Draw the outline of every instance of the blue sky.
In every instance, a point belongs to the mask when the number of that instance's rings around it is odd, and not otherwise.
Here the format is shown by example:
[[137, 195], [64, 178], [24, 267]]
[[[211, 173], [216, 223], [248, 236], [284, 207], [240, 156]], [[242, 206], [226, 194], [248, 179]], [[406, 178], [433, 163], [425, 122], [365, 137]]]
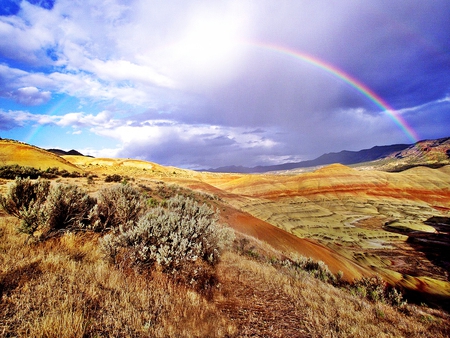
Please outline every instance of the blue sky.
[[397, 115], [422, 139], [450, 136], [450, 2], [446, 0], [312, 1], [261, 1], [39, 0], [0, 0], [0, 137], [16, 139], [45, 148], [75, 149], [94, 156], [137, 158], [180, 167], [193, 169], [235, 165], [254, 166], [312, 159], [326, 152], [363, 149], [377, 145], [412, 142], [391, 116], [355, 88], [328, 72], [291, 56], [258, 46], [276, 46], [309, 55], [340, 70], [369, 88], [392, 107]]

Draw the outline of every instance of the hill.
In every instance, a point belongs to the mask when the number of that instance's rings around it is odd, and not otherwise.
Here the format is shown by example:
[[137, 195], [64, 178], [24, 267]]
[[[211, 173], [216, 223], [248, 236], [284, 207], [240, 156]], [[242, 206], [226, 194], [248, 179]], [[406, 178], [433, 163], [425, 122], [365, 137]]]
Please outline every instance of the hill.
[[12, 165], [16, 164], [21, 166], [32, 167], [38, 169], [45, 170], [49, 168], [57, 168], [61, 170], [67, 170], [68, 172], [81, 171], [78, 167], [58, 156], [42, 149], [26, 144], [10, 140], [1, 139], [0, 142], [0, 166]]
[[[407, 148], [379, 161], [386, 165], [417, 155], [417, 163], [433, 163], [437, 168], [420, 166], [395, 172], [333, 164], [307, 173], [251, 174], [198, 172], [132, 159], [93, 158], [76, 155], [57, 156], [30, 146], [41, 154], [34, 157], [36, 167], [41, 159], [56, 158], [86, 173], [86, 178], [61, 178], [51, 184], [70, 183], [84, 189], [93, 197], [98, 197], [102, 189], [115, 186], [106, 179], [114, 175], [123, 184], [138, 190], [148, 206], [166, 206], [169, 199], [177, 194], [204, 203], [220, 212], [219, 221], [235, 231], [236, 240], [224, 252], [209, 283], [215, 286], [207, 292], [195, 289], [183, 278], [175, 279], [160, 269], [149, 269], [126, 264], [129, 255], [119, 264], [105, 260], [97, 241], [103, 234], [86, 231], [63, 233], [48, 241], [29, 244], [24, 236], [16, 233], [20, 222], [0, 211], [0, 306], [0, 325], [9, 336], [32, 335], [39, 331], [54, 332], [46, 336], [64, 336], [64, 330], [82, 332], [77, 336], [235, 336], [302, 337], [325, 336], [377, 336], [382, 329], [386, 336], [447, 337], [450, 332], [450, 316], [443, 309], [450, 310], [449, 252], [450, 206], [450, 167], [442, 153], [449, 140], [435, 140], [428, 143], [428, 149]], [[379, 295], [369, 288], [384, 286], [373, 280], [357, 281], [375, 275], [401, 289], [411, 304], [399, 309], [367, 297]], [[341, 283], [330, 284], [329, 276], [316, 261], [323, 261], [334, 276], [340, 276]], [[12, 163], [23, 158], [12, 152], [4, 152], [3, 159]], [[4, 194], [11, 182], [0, 179], [0, 193]], [[199, 264], [193, 271], [200, 273], [206, 268]]]
[[59, 156], [71, 155], [78, 156], [86, 156], [75, 150], [73, 149], [69, 151], [65, 151], [60, 149], [46, 149], [47, 151]]
[[333, 152], [322, 155], [315, 159], [298, 162], [279, 164], [280, 165], [260, 166], [252, 167], [252, 168], [240, 166], [231, 166], [216, 168], [212, 168], [205, 171], [214, 172], [245, 173], [261, 173], [275, 171], [280, 171], [319, 166], [336, 163], [340, 163], [346, 165], [372, 161], [387, 157], [410, 147], [410, 145], [404, 144], [394, 144], [396, 145], [376, 146], [372, 148], [358, 151], [349, 151], [345, 150], [340, 152], [335, 153]]

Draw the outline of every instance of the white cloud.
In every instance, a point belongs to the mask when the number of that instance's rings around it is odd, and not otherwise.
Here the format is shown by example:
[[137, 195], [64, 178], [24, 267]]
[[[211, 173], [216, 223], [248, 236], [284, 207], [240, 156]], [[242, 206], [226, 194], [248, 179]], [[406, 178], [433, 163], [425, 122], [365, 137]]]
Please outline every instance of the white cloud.
[[25, 87], [17, 89], [17, 91], [12, 95], [13, 99], [22, 104], [30, 106], [40, 105], [48, 102], [51, 98], [51, 93], [48, 91], [40, 91], [37, 87], [28, 86], [30, 87]]
[[81, 5], [77, 2], [61, 0], [56, 2], [51, 11], [32, 5], [25, 1], [21, 2], [21, 10], [16, 16], [0, 17], [0, 54], [34, 64], [49, 65], [59, 67], [48, 73], [10, 74], [15, 80], [8, 86], [15, 90], [20, 87], [33, 86], [40, 89], [66, 93], [75, 97], [105, 100], [118, 100], [132, 105], [157, 106], [168, 94], [162, 93], [160, 88], [192, 88], [204, 81], [211, 84], [231, 75], [231, 63], [237, 55], [235, 48], [239, 33], [244, 31], [246, 19], [244, 7], [236, 2], [208, 5], [209, 12], [202, 3], [149, 2], [138, 0], [129, 5], [124, 5], [122, 1], [110, 0], [87, 0]]
[[155, 85], [163, 87], [175, 87], [175, 82], [166, 76], [159, 74], [153, 69], [147, 66], [138, 65], [125, 60], [102, 61], [97, 59], [92, 61], [92, 69], [95, 74], [102, 79], [116, 81], [131, 81], [151, 85]]
[[[113, 75], [114, 63], [106, 63], [106, 65], [102, 70], [105, 80], [94, 74], [83, 72], [54, 72], [47, 74], [39, 72], [28, 72], [15, 68], [0, 64], [0, 81], [4, 82], [0, 95], [6, 97], [10, 97], [14, 99], [25, 98], [20, 91], [24, 88], [35, 88], [39, 90], [41, 99], [39, 102], [36, 97], [33, 104], [41, 104], [47, 102], [52, 92], [67, 94], [74, 97], [88, 99], [96, 101], [104, 100], [115, 101], [115, 100], [132, 105], [140, 105], [146, 107], [154, 107], [160, 104], [165, 104], [164, 100], [165, 94], [155, 86], [151, 85], [159, 75], [152, 73], [151, 69], [130, 65], [131, 73], [128, 77], [130, 81], [134, 79], [134, 83], [122, 84], [117, 79], [127, 80], [126, 72], [123, 68], [119, 74], [115, 75], [116, 80], [112, 79], [107, 80], [105, 74], [109, 73]], [[159, 76], [158, 81], [162, 84], [169, 86], [173, 85], [170, 79]], [[147, 84], [140, 84], [135, 80], [140, 77], [141, 82], [147, 81]], [[20, 101], [20, 103], [26, 103], [25, 99]], [[34, 101], [30, 100], [30, 104]]]

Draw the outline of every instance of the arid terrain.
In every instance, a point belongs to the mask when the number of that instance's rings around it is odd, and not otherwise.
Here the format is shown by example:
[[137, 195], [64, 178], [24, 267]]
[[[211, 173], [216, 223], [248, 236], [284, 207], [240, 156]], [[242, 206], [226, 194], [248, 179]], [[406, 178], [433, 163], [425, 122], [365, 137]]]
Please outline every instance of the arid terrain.
[[[82, 177], [59, 177], [54, 182], [66, 182], [79, 185], [95, 197], [99, 189], [113, 183], [105, 183], [105, 176], [119, 175], [123, 182], [158, 193], [155, 198], [163, 199], [167, 191], [183, 191], [208, 197], [209, 203], [220, 210], [220, 221], [236, 231], [235, 251], [225, 252], [217, 272], [222, 288], [213, 295], [213, 301], [201, 297], [186, 289], [179, 298], [180, 306], [192, 307], [193, 301], [204, 304], [200, 313], [194, 311], [193, 321], [179, 312], [180, 323], [166, 322], [160, 332], [152, 331], [155, 336], [306, 336], [426, 336], [432, 331], [437, 336], [447, 336], [450, 322], [447, 313], [432, 308], [450, 310], [449, 250], [450, 208], [450, 165], [432, 168], [421, 165], [397, 172], [377, 170], [393, 159], [353, 168], [336, 163], [304, 173], [289, 172], [258, 174], [234, 174], [199, 172], [163, 166], [154, 163], [129, 159], [105, 159], [71, 155], [59, 157], [34, 147], [0, 139], [0, 165], [18, 164], [43, 169], [56, 167], [70, 172], [78, 171]], [[72, 278], [76, 278], [76, 269], [87, 275], [94, 274], [103, 291], [83, 289], [76, 292], [88, 294], [92, 302], [102, 295], [127, 283], [134, 273], [128, 272], [126, 276], [114, 276], [118, 281], [100, 282], [107, 269], [104, 261], [99, 272], [92, 272], [100, 255], [92, 238], [77, 237], [63, 238], [40, 246], [27, 244], [25, 238], [12, 234], [17, 221], [2, 212], [0, 284], [3, 306], [8, 305], [11, 312], [14, 308], [12, 296], [16, 290], [22, 290], [21, 298], [39, 287], [25, 274], [42, 276], [46, 268], [58, 271], [58, 253], [49, 253], [54, 247], [71, 257], [81, 254], [71, 267]], [[309, 277], [293, 278], [291, 273], [277, 272], [264, 259], [279, 260], [300, 255], [324, 262], [333, 274], [341, 274], [343, 280], [349, 282], [376, 274], [403, 291], [410, 302], [428, 306], [402, 312], [378, 305], [357, 305], [350, 294]], [[14, 316], [3, 310], [2, 316], [13, 316], [9, 325], [7, 317], [2, 318], [0, 329], [12, 336]], [[166, 282], [164, 275], [153, 275], [151, 288], [157, 289]], [[196, 327], [194, 320], [202, 322], [220, 314], [211, 325], [216, 328]], [[12, 180], [0, 179], [0, 194], [6, 192]], [[361, 312], [358, 318], [343, 313], [346, 306], [352, 312]], [[362, 327], [360, 331], [352, 331], [350, 322], [355, 321]], [[35, 260], [26, 260], [24, 252], [36, 254]], [[110, 335], [120, 329], [111, 324]], [[170, 312], [165, 302], [160, 311]], [[30, 329], [19, 334], [25, 336], [34, 332]], [[182, 292], [175, 286], [171, 286], [173, 293]], [[332, 322], [333, 311], [337, 311], [336, 322]], [[11, 265], [13, 261], [22, 262], [20, 267]], [[143, 274], [135, 279], [144, 284]], [[186, 325], [186, 331], [180, 331], [179, 325]], [[83, 305], [72, 304], [74, 311]], [[85, 268], [74, 267], [85, 262]], [[74, 281], [73, 288], [82, 288]], [[49, 255], [53, 255], [52, 262], [48, 262]]]

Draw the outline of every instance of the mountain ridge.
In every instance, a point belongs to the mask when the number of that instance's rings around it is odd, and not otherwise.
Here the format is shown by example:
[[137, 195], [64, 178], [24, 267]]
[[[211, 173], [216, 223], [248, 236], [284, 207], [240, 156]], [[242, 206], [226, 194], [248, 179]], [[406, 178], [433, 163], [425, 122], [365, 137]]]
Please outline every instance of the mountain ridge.
[[351, 151], [345, 150], [338, 152], [334, 152], [326, 153], [312, 160], [308, 160], [297, 162], [292, 162], [275, 165], [249, 167], [241, 166], [225, 166], [216, 168], [212, 168], [201, 171], [217, 172], [240, 173], [261, 173], [273, 171], [290, 170], [300, 168], [312, 167], [336, 163], [340, 163], [346, 165], [372, 161], [387, 157], [393, 154], [398, 153], [410, 147], [412, 144], [395, 144], [393, 145], [377, 146], [367, 149], [356, 151]]
[[379, 146], [375, 146], [371, 148], [354, 151], [342, 150], [344, 151], [326, 153], [312, 160], [308, 160], [297, 162], [292, 162], [274, 165], [249, 167], [241, 166], [226, 166], [198, 171], [203, 171], [221, 173], [263, 173], [279, 171], [287, 171], [296, 169], [316, 167], [335, 163], [339, 163], [345, 165], [351, 165], [384, 160], [392, 162], [387, 164], [380, 164], [380, 170], [393, 171], [401, 171], [419, 165], [431, 166], [448, 164], [450, 157], [450, 136], [445, 138], [421, 140], [413, 144], [398, 144]]

